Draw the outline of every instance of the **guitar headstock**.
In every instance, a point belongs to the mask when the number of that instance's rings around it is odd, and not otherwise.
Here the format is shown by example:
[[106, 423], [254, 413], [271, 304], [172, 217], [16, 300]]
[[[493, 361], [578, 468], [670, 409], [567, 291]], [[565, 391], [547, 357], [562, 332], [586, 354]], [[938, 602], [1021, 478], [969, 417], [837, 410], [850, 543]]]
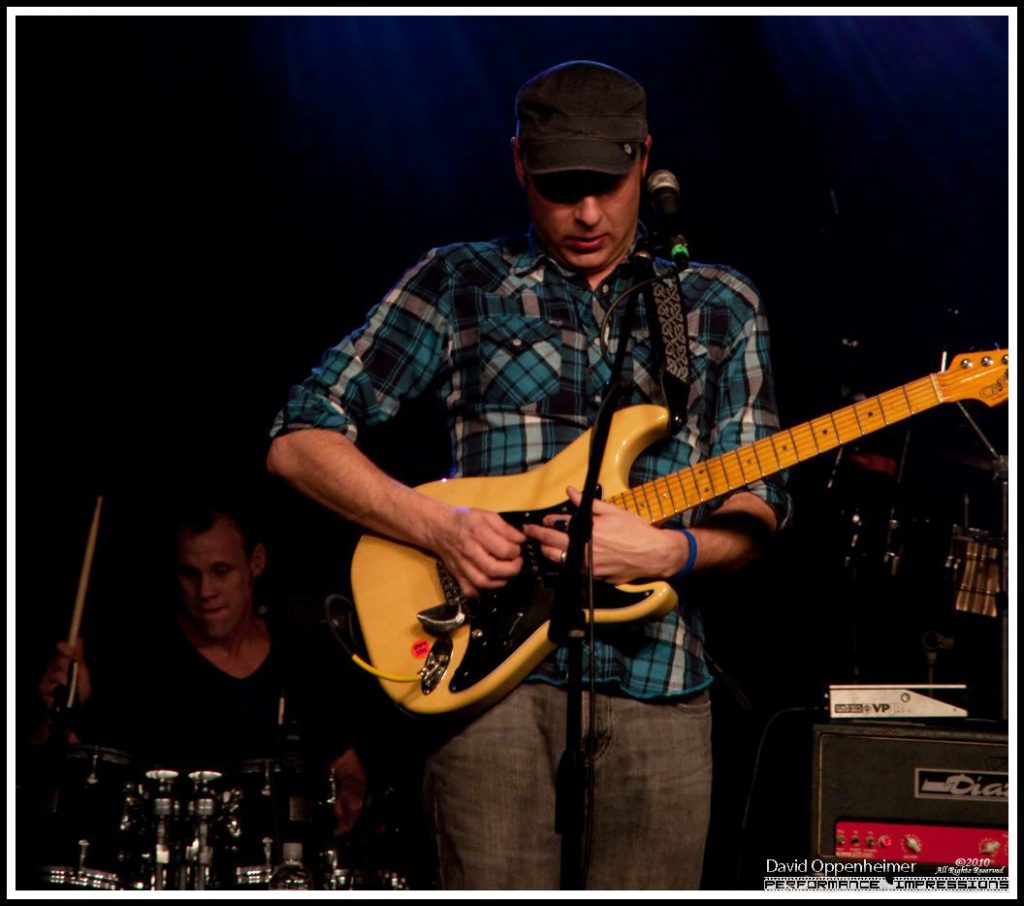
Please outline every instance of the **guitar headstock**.
[[966, 399], [977, 399], [992, 407], [1007, 400], [1009, 393], [1009, 355], [1007, 349], [961, 353], [951, 357], [951, 363], [946, 370], [936, 376], [944, 402]]

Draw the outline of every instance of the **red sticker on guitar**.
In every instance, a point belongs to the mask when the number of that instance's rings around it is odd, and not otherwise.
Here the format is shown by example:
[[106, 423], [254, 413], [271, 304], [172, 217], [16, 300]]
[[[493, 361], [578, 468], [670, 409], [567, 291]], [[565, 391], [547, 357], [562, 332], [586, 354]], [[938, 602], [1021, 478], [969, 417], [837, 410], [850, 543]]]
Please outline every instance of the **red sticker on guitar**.
[[425, 658], [429, 653], [431, 646], [427, 640], [422, 639], [415, 642], [412, 647], [412, 655], [418, 658]]

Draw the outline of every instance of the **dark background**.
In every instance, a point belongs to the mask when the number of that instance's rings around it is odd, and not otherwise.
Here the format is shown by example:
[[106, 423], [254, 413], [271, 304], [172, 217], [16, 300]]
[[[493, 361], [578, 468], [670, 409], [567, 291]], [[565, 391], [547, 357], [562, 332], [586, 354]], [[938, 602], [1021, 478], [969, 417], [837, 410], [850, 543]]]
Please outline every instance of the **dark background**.
[[[756, 280], [772, 323], [776, 380], [783, 424], [791, 425], [938, 369], [941, 352], [1008, 345], [1008, 21], [999, 17], [173, 18], [20, 18], [17, 22], [17, 587], [15, 638], [20, 692], [28, 696], [54, 638], [65, 635], [95, 496], [107, 498], [84, 632], [90, 644], [115, 650], [171, 595], [157, 538], [164, 507], [183, 486], [212, 475], [261, 482], [269, 424], [287, 392], [427, 247], [521, 230], [527, 217], [509, 153], [515, 91], [532, 73], [569, 58], [594, 58], [622, 68], [647, 86], [653, 167], [670, 167], [680, 178], [687, 232], [695, 260], [729, 262]], [[995, 494], [983, 448], [955, 406], [944, 406], [847, 451], [878, 454], [891, 466], [907, 450], [903, 480], [828, 455], [792, 473], [796, 518], [765, 562], [720, 591], [709, 610], [709, 647], [755, 702], [748, 714], [718, 699], [719, 786], [706, 885], [732, 886], [739, 815], [757, 732], [780, 707], [814, 707], [828, 681], [925, 681], [921, 634], [929, 628], [955, 639], [937, 664], [939, 681], [969, 682], [974, 715], [998, 713], [998, 643], [993, 620], [954, 613], [944, 558], [969, 496], [971, 524], [997, 529]], [[342, 584], [352, 531], [268, 482], [272, 569], [264, 590], [269, 606], [314, 621], [324, 592]], [[429, 410], [412, 407], [396, 427], [367, 439], [372, 451], [408, 482], [426, 481], [445, 467]], [[1007, 410], [967, 404], [1000, 452], [1007, 450]], [[803, 730], [779, 720], [767, 746], [799, 748]], [[895, 543], [903, 559], [896, 577], [885, 571], [882, 556]], [[844, 567], [855, 512], [862, 521], [852, 563]], [[894, 513], [901, 526], [887, 548], [886, 525]]]

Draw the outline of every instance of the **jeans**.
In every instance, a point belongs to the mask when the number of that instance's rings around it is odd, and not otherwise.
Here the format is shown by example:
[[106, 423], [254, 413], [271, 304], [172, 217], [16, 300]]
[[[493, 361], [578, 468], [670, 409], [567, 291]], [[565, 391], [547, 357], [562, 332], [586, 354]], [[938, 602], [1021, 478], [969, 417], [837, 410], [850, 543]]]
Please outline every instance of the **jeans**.
[[[424, 789], [428, 819], [432, 823], [438, 851], [441, 885], [448, 889], [559, 889], [561, 837], [554, 830], [556, 768], [565, 745], [565, 691], [539, 682], [524, 685], [446, 741], [427, 760]], [[599, 693], [596, 702], [595, 784], [593, 845], [586, 888], [590, 889], [674, 890], [698, 888], [710, 809], [711, 772], [710, 697], [706, 691], [673, 703], [653, 703]], [[584, 734], [589, 721], [589, 695], [584, 695]]]

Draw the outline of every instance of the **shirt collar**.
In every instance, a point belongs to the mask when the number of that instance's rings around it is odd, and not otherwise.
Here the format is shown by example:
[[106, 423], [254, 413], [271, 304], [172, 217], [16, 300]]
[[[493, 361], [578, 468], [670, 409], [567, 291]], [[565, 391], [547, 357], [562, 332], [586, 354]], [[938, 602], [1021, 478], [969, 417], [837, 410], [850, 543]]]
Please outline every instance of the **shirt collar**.
[[[577, 273], [561, 265], [547, 254], [537, 240], [534, 228], [531, 224], [527, 231], [525, 248], [513, 257], [511, 270], [514, 276], [522, 276], [538, 268], [545, 259], [557, 268], [569, 278]], [[638, 221], [635, 237], [625, 261], [632, 257], [639, 245], [646, 241], [649, 235], [649, 230], [642, 221]]]
[[537, 241], [532, 224], [526, 232], [526, 242], [524, 248], [513, 259], [511, 271], [516, 276], [522, 276], [538, 268], [543, 258], [548, 257]]

